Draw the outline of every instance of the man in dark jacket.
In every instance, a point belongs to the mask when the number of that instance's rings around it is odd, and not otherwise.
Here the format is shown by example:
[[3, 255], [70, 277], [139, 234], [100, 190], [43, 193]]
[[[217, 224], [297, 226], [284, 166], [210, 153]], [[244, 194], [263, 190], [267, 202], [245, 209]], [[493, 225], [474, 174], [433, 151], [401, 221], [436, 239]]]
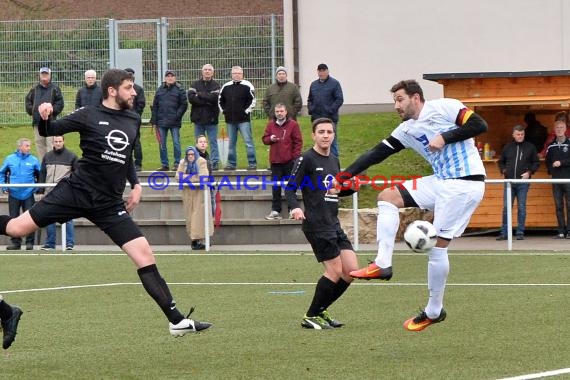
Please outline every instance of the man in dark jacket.
[[[134, 82], [134, 88], [137, 94], [134, 99], [133, 110], [139, 114], [142, 118], [142, 114], [146, 105], [146, 102], [144, 90], [141, 86]], [[140, 126], [138, 136], [134, 142], [133, 153], [135, 167], [136, 171], [142, 171], [142, 166], [143, 154], [142, 152]], [[135, 71], [131, 68], [127, 68], [124, 70], [132, 74], [134, 79]]]
[[[525, 130], [522, 126], [518, 125], [513, 128], [513, 141], [507, 144], [503, 149], [498, 163], [500, 172], [503, 174], [505, 179], [530, 179], [532, 174], [539, 168], [539, 161], [536, 148], [531, 142], [525, 141]], [[524, 240], [524, 236], [526, 216], [526, 200], [530, 184], [528, 183], [512, 183], [511, 186], [512, 191], [511, 195], [511, 206], [517, 198], [517, 219], [516, 240]], [[505, 185], [502, 227], [501, 232], [496, 240], [505, 240], [507, 237], [507, 206], [506, 187]]]
[[[39, 183], [57, 183], [62, 179], [68, 177], [72, 171], [76, 169], [78, 159], [77, 155], [66, 148], [64, 144], [64, 136], [53, 136], [53, 150], [46, 153], [41, 164], [40, 176]], [[56, 225], [54, 223], [46, 226], [46, 238], [45, 243], [41, 249], [44, 250], [54, 250], [56, 245]], [[62, 245], [65, 243], [66, 250], [73, 250], [75, 245], [74, 236], [74, 222], [71, 220], [65, 223], [66, 231], [66, 238], [64, 243], [62, 237]], [[39, 188], [36, 193], [43, 194], [49, 192], [52, 188]]]
[[[276, 103], [274, 110], [274, 119], [267, 124], [264, 134], [262, 138], [262, 142], [270, 147], [269, 156], [273, 181], [281, 181], [291, 174], [295, 160], [300, 157], [303, 145], [302, 135], [298, 124], [295, 120], [289, 119], [286, 106], [282, 103]], [[270, 214], [264, 218], [271, 220], [281, 219], [281, 186], [272, 186], [272, 206]], [[295, 192], [285, 192], [289, 212], [295, 207]]]
[[329, 75], [329, 70], [326, 64], [322, 63], [317, 66], [318, 79], [312, 82], [310, 86], [307, 105], [310, 116], [312, 121], [319, 118], [330, 118], [335, 124], [335, 137], [331, 149], [331, 153], [338, 157], [339, 153], [338, 144], [338, 133], [339, 109], [344, 102], [342, 89], [340, 83], [334, 78]]
[[[556, 139], [547, 146], [545, 162], [549, 173], [553, 179], [570, 179], [570, 140], [566, 135], [567, 126], [565, 121], [557, 120], [554, 124], [554, 128]], [[552, 185], [558, 225], [558, 234], [553, 238], [563, 239], [566, 233], [566, 238], [570, 240], [570, 183], [556, 183]], [[566, 220], [564, 209], [566, 204]]]
[[176, 171], [178, 167], [181, 157], [180, 136], [180, 130], [182, 123], [182, 118], [187, 109], [188, 104], [185, 90], [180, 83], [176, 81], [176, 73], [170, 69], [165, 72], [165, 81], [157, 90], [153, 102], [152, 111], [151, 124], [158, 132], [159, 147], [161, 166], [158, 170], [169, 171], [169, 163], [167, 145], [167, 135], [169, 130], [172, 137], [174, 150], [172, 171]]
[[189, 103], [192, 104], [190, 118], [194, 125], [194, 132], [196, 140], [200, 136], [207, 135], [211, 149], [210, 161], [211, 159], [212, 170], [218, 170], [220, 160], [217, 139], [219, 116], [218, 98], [220, 93], [220, 84], [213, 79], [214, 73], [214, 67], [210, 64], [205, 64], [202, 68], [202, 78], [192, 83], [190, 88], [187, 94]]
[[228, 130], [229, 144], [228, 164], [226, 165], [225, 170], [235, 170], [237, 166], [237, 154], [236, 150], [237, 136], [238, 130], [246, 144], [246, 150], [248, 162], [248, 169], [253, 170], [257, 169], [257, 165], [255, 147], [253, 139], [251, 123], [251, 115], [256, 103], [254, 86], [248, 81], [243, 79], [244, 75], [243, 70], [240, 66], [234, 66], [231, 70], [232, 80], [225, 83], [220, 90], [219, 104], [220, 108], [224, 115]]
[[32, 118], [32, 125], [34, 130], [35, 142], [39, 160], [41, 161], [46, 152], [52, 149], [52, 137], [41, 137], [38, 132], [38, 125], [40, 121], [40, 116], [38, 110], [38, 106], [45, 102], [51, 103], [53, 107], [53, 119], [55, 120], [59, 114], [63, 111], [64, 105], [64, 101], [63, 96], [59, 87], [51, 81], [51, 69], [47, 67], [42, 67], [39, 71], [39, 83], [32, 88], [25, 97], [25, 105], [26, 111]]
[[101, 104], [102, 98], [102, 93], [101, 88], [97, 85], [96, 78], [97, 78], [95, 70], [87, 70], [84, 75], [85, 79], [85, 84], [77, 91], [75, 103], [75, 109], [77, 109], [87, 105], [91, 105], [96, 106]]
[[290, 119], [296, 120], [296, 117], [302, 109], [302, 98], [299, 89], [297, 85], [287, 80], [287, 71], [285, 67], [281, 66], [276, 69], [275, 76], [276, 82], [270, 85], [266, 90], [263, 102], [263, 107], [265, 112], [270, 120], [275, 117], [275, 107], [279, 102], [285, 105], [287, 109], [287, 114]]

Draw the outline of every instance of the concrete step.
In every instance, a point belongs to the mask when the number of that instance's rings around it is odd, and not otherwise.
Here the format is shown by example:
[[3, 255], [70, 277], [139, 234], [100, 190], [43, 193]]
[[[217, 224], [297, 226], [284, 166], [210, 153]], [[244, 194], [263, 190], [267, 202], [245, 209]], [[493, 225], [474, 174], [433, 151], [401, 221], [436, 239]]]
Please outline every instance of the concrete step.
[[[259, 194], [230, 194], [225, 194], [221, 196], [222, 219], [240, 219], [247, 220], [259, 218], [263, 218], [271, 211], [272, 197], [271, 193]], [[154, 219], [160, 219], [164, 220], [173, 219], [183, 219], [185, 216], [180, 195], [173, 196], [163, 195], [146, 195], [141, 201], [132, 214], [133, 218], [138, 221]], [[288, 216], [287, 212], [288, 208], [283, 196], [282, 201], [282, 216], [286, 219]], [[298, 194], [298, 200], [302, 195]]]
[[[220, 245], [266, 244], [305, 244], [306, 240], [301, 230], [301, 222], [287, 219], [271, 221], [260, 219], [246, 221], [229, 219], [222, 222], [220, 227], [215, 229], [211, 244]], [[190, 244], [190, 240], [186, 232], [185, 219], [161, 220], [144, 220], [137, 223], [149, 241], [151, 245], [179, 245]], [[82, 218], [75, 221], [75, 242], [79, 245], [108, 245], [113, 244], [108, 237], [88, 220]], [[10, 245], [10, 239], [5, 236], [0, 236], [0, 245]], [[45, 231], [41, 232], [41, 240], [36, 247], [37, 249], [45, 240]], [[60, 229], [58, 225], [57, 232], [57, 243], [61, 243]]]

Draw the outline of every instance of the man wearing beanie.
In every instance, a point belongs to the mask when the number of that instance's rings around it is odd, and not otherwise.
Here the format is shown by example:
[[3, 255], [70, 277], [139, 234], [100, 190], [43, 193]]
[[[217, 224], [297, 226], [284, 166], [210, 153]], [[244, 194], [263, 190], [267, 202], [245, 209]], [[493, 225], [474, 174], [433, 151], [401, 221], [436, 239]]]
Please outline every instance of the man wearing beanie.
[[287, 71], [285, 67], [280, 66], [276, 69], [275, 74], [276, 82], [272, 84], [267, 88], [263, 102], [263, 108], [269, 119], [275, 118], [275, 106], [279, 103], [286, 105], [287, 113], [289, 118], [295, 120], [302, 107], [302, 98], [299, 89], [297, 85], [287, 80]]

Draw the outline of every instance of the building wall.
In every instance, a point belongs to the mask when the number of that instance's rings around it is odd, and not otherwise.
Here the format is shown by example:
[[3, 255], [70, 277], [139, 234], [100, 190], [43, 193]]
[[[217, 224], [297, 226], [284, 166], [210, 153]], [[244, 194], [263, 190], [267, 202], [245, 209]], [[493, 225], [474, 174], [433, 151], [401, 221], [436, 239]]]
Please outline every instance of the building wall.
[[[310, 82], [316, 79], [316, 67], [321, 61], [328, 64], [331, 75], [342, 83], [345, 99], [345, 110], [354, 109], [351, 105], [371, 105], [392, 103], [390, 88], [397, 80], [414, 78], [420, 80], [427, 98], [441, 97], [443, 93], [440, 84], [420, 79], [424, 73], [558, 70], [570, 69], [570, 13], [570, 0], [480, 0], [475, 2], [463, 0], [442, 0], [436, 1], [412, 0], [401, 2], [370, 0], [340, 1], [320, 0], [284, 0], [285, 34], [285, 62], [288, 68], [297, 70], [304, 103], [306, 103]], [[298, 8], [298, 45], [296, 50], [292, 43], [294, 14], [291, 9], [295, 1]], [[298, 67], [294, 68], [294, 54], [298, 54]]]

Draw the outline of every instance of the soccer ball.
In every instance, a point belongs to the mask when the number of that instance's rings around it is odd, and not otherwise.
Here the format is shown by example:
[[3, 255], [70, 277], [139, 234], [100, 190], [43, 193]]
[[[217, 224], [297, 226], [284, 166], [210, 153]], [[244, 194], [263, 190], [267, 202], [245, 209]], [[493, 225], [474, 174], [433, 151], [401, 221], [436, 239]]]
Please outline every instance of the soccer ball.
[[415, 252], [425, 253], [435, 246], [437, 239], [437, 233], [435, 227], [430, 222], [422, 220], [416, 220], [408, 225], [404, 234], [405, 243]]

